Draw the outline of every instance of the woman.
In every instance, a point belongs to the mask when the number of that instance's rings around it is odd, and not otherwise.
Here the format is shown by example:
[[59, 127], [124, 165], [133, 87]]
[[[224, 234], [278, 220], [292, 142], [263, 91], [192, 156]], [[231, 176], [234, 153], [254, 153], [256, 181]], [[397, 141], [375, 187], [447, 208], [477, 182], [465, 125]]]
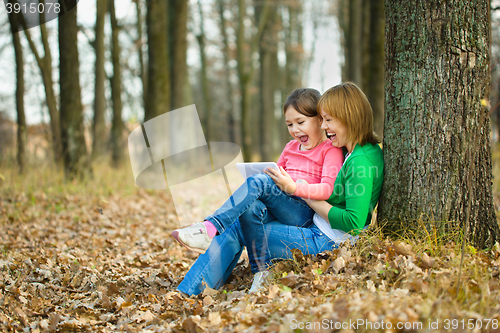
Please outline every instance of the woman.
[[[353, 83], [344, 83], [329, 89], [319, 100], [318, 109], [323, 119], [322, 127], [328, 134], [333, 146], [343, 148], [346, 155], [344, 163], [337, 177], [332, 195], [325, 201], [306, 200], [308, 204], [316, 213], [313, 219], [314, 224], [307, 228], [286, 225], [278, 221], [264, 224], [265, 241], [256, 238], [250, 222], [259, 223], [259, 220], [267, 218], [266, 206], [254, 204], [242, 218], [246, 219], [245, 223], [235, 222], [221, 234], [215, 237], [206, 253], [200, 256], [179, 285], [178, 290], [187, 294], [197, 294], [202, 292], [205, 287], [218, 288], [227, 280], [238, 260], [244, 247], [255, 255], [249, 256], [253, 272], [257, 271], [250, 292], [258, 290], [269, 275], [267, 268], [273, 259], [292, 258], [291, 248], [299, 248], [303, 253], [314, 254], [333, 249], [339, 243], [349, 238], [354, 240], [359, 232], [370, 223], [373, 210], [379, 197], [383, 179], [383, 161], [382, 152], [373, 133], [373, 119], [371, 107], [363, 92]], [[289, 176], [270, 169], [265, 172], [272, 178], [278, 187], [282, 188], [290, 182]], [[259, 247], [255, 244], [264, 244]]]

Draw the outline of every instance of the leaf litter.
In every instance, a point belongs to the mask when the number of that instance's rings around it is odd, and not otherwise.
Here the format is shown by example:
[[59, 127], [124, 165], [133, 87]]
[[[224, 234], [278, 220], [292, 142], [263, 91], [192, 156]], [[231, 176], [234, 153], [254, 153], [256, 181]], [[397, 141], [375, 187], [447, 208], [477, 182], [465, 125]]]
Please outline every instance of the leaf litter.
[[[171, 198], [165, 194], [137, 189], [130, 195], [113, 194], [103, 198], [98, 196], [60, 193], [48, 196], [41, 192], [1, 194], [0, 205], [2, 232], [0, 236], [0, 327], [1, 331], [46, 332], [78, 331], [107, 332], [115, 331], [138, 332], [216, 332], [222, 331], [271, 332], [295, 331], [293, 324], [302, 323], [305, 331], [340, 330], [333, 324], [359, 320], [398, 323], [421, 323], [425, 330], [430, 319], [500, 320], [500, 287], [499, 282], [500, 246], [484, 251], [467, 251], [461, 284], [457, 295], [457, 280], [459, 265], [459, 245], [452, 242], [431, 248], [416, 240], [396, 241], [383, 237], [378, 231], [363, 235], [355, 245], [345, 244], [336, 249], [312, 256], [293, 249], [294, 259], [277, 262], [271, 267], [274, 277], [267, 290], [251, 295], [247, 294], [252, 278], [247, 257], [243, 257], [226, 284], [219, 290], [207, 288], [200, 296], [185, 297], [175, 289], [198, 255], [187, 251], [170, 238], [170, 232], [178, 226]], [[370, 330], [363, 326], [356, 329], [362, 331]]]

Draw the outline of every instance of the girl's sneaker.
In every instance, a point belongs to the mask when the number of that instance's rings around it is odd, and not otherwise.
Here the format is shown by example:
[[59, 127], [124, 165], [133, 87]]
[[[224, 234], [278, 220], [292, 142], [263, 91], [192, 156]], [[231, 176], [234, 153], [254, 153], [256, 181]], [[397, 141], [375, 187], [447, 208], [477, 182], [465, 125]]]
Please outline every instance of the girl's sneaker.
[[187, 227], [179, 229], [174, 230], [171, 234], [174, 239], [182, 245], [190, 250], [200, 253], [204, 254], [210, 245], [212, 238], [208, 235], [206, 227], [202, 222], [199, 222]]
[[249, 289], [249, 293], [256, 293], [256, 292], [264, 290], [265, 288], [269, 283], [272, 277], [272, 273], [268, 270], [264, 270], [255, 274], [253, 280], [251, 288]]

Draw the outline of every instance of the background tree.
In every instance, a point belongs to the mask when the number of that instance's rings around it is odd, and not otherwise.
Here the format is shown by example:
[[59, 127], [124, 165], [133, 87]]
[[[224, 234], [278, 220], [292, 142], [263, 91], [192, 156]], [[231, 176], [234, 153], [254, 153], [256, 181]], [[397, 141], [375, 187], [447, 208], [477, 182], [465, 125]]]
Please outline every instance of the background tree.
[[94, 45], [96, 58], [95, 59], [95, 79], [94, 102], [94, 112], [92, 132], [93, 132], [93, 141], [92, 158], [94, 159], [104, 154], [106, 149], [107, 141], [107, 133], [105, 121], [106, 104], [105, 89], [105, 83], [106, 75], [104, 67], [105, 59], [104, 32], [105, 15], [108, 9], [108, 0], [96, 0], [96, 13], [95, 36]]
[[245, 161], [250, 161], [252, 158], [252, 142], [250, 128], [250, 120], [251, 100], [250, 89], [254, 76], [255, 67], [252, 60], [253, 55], [257, 50], [259, 40], [267, 20], [269, 11], [269, 3], [266, 2], [259, 18], [258, 25], [256, 31], [251, 37], [249, 42], [245, 36], [245, 24], [244, 22], [247, 17], [247, 5], [245, 0], [238, 0], [238, 21], [236, 41], [237, 51], [237, 68], [240, 87], [240, 108], [241, 120], [240, 124], [242, 152]]
[[58, 20], [59, 39], [60, 73], [60, 102], [61, 128], [64, 163], [64, 167], [66, 176], [71, 177], [74, 175], [83, 175], [83, 172], [91, 169], [88, 163], [87, 148], [85, 142], [83, 118], [83, 110], [81, 102], [81, 96], [79, 74], [79, 56], [77, 44], [77, 8], [75, 0], [67, 0], [65, 3], [67, 8], [74, 8], [66, 12], [65, 6], [62, 6], [62, 14]]
[[[40, 32], [44, 53], [43, 58], [39, 53], [35, 44], [31, 36], [30, 32], [23, 19], [24, 32], [29, 44], [31, 50], [35, 57], [37, 63], [40, 70], [44, 87], [46, 102], [50, 118], [50, 124], [52, 143], [56, 165], [62, 166], [63, 157], [60, 120], [60, 115], [53, 86], [53, 71], [51, 50], [49, 45], [46, 24], [40, 24]], [[42, 11], [40, 14], [40, 23], [45, 21], [44, 17], [45, 13]]]
[[201, 89], [203, 97], [203, 103], [204, 115], [203, 124], [205, 137], [208, 143], [211, 137], [211, 118], [213, 117], [212, 112], [212, 99], [209, 90], [209, 86], [207, 70], [207, 62], [205, 48], [205, 34], [203, 14], [202, 5], [200, 0], [198, 0], [197, 5], [199, 13], [200, 21], [199, 32], [196, 36], [197, 41], [198, 41], [200, 57], [200, 63], [201, 67], [200, 72]]
[[192, 97], [191, 88], [188, 75], [187, 54], [188, 43], [187, 38], [188, 4], [188, 0], [168, 0], [168, 24], [170, 71], [171, 91], [171, 108], [172, 110], [192, 104]]
[[122, 80], [120, 58], [120, 46], [118, 37], [120, 30], [117, 20], [115, 10], [115, 0], [111, 0], [109, 8], [110, 14], [110, 19], [112, 30], [111, 47], [111, 51], [113, 70], [113, 75], [110, 80], [111, 84], [111, 93], [113, 108], [113, 112], [111, 134], [112, 164], [115, 168], [119, 166], [123, 158], [123, 153], [125, 141], [123, 137], [124, 126], [122, 118], [122, 110], [123, 106], [121, 97], [122, 91]]
[[[259, 88], [260, 106], [258, 110], [258, 128], [260, 152], [260, 159], [263, 161], [269, 161], [274, 160], [275, 154], [281, 142], [277, 128], [278, 125], [275, 120], [275, 92], [279, 91], [279, 86], [280, 70], [278, 60], [278, 32], [281, 28], [280, 19], [277, 6], [275, 5], [269, 7], [269, 17], [265, 24], [264, 29], [259, 42], [259, 55], [260, 69]], [[257, 18], [260, 17], [263, 5], [256, 6]]]
[[433, 1], [420, 1], [416, 3], [388, 0], [386, 4], [386, 107], [384, 141], [385, 178], [380, 203], [379, 220], [388, 222], [385, 230], [396, 231], [403, 225], [407, 228], [416, 228], [423, 224], [427, 229], [436, 228], [439, 233], [445, 233], [452, 228], [468, 226], [470, 239], [479, 247], [492, 246], [500, 237], [500, 232], [493, 205], [492, 190], [489, 111], [486, 107], [489, 91], [489, 51], [490, 33], [488, 0], [476, 0], [467, 2], [445, 1], [437, 3]]
[[144, 121], [151, 119], [163, 113], [170, 111], [171, 105], [170, 67], [168, 47], [168, 42], [167, 5], [165, 0], [147, 0], [147, 19], [148, 53], [147, 95]]
[[17, 124], [17, 161], [20, 173], [23, 173], [26, 163], [26, 150], [27, 132], [25, 115], [24, 104], [25, 85], [24, 76], [24, 62], [23, 51], [18, 30], [17, 28], [21, 23], [21, 14], [15, 15], [16, 14], [10, 16], [10, 20], [12, 39], [14, 48], [16, 69], [16, 102]]

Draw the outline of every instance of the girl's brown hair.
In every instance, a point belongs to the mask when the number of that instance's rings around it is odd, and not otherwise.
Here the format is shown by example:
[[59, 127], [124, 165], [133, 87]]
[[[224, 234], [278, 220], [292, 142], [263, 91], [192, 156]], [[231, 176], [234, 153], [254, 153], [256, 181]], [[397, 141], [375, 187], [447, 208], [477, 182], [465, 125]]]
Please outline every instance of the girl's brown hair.
[[283, 109], [283, 113], [286, 113], [287, 109], [291, 106], [298, 112], [308, 117], [319, 116], [317, 109], [317, 104], [321, 96], [321, 94], [316, 89], [306, 88], [300, 88], [293, 91], [289, 96], [285, 102]]
[[328, 114], [342, 123], [347, 129], [348, 140], [353, 143], [353, 147], [358, 143], [362, 146], [367, 143], [376, 144], [380, 141], [373, 132], [373, 116], [371, 106], [362, 90], [351, 82], [346, 82], [333, 87], [327, 90], [321, 97], [317, 106], [318, 111], [321, 115], [321, 110]]

